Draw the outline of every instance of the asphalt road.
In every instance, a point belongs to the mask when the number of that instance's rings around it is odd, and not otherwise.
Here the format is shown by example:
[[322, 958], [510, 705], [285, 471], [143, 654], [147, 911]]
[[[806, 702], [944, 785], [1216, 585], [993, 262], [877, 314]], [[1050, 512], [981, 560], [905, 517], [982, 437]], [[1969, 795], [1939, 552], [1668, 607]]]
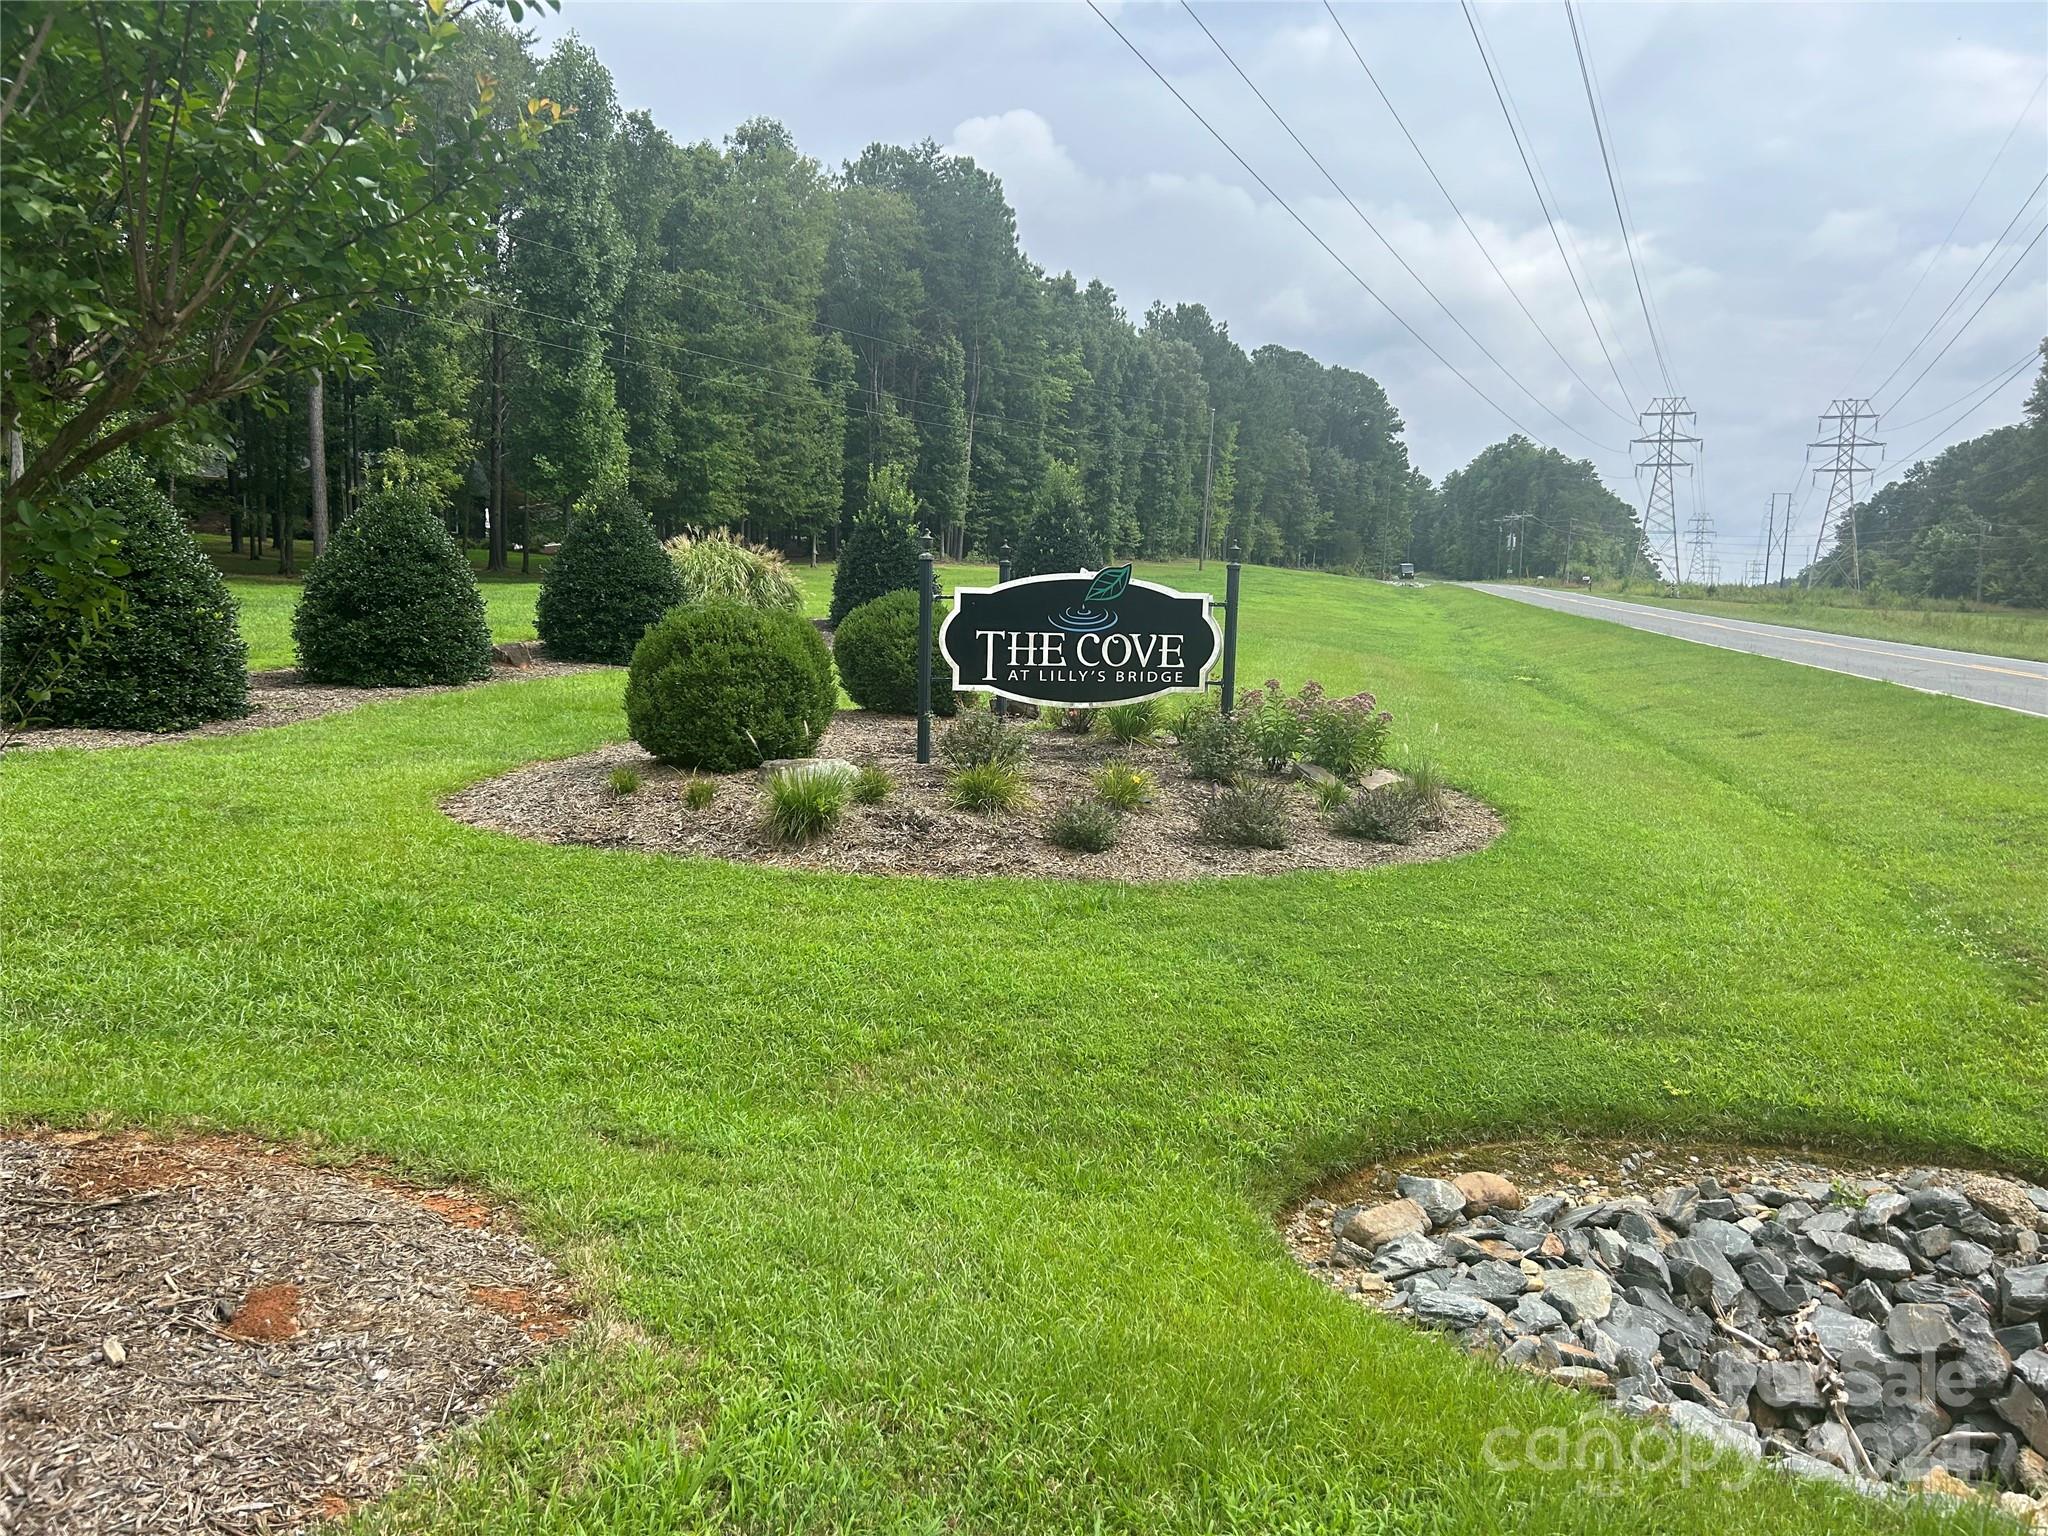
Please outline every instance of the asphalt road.
[[2048, 663], [1806, 630], [1719, 616], [1699, 615], [1569, 591], [1490, 583], [1471, 583], [1478, 590], [1536, 606], [1602, 619], [1673, 637], [1901, 685], [2048, 718]]

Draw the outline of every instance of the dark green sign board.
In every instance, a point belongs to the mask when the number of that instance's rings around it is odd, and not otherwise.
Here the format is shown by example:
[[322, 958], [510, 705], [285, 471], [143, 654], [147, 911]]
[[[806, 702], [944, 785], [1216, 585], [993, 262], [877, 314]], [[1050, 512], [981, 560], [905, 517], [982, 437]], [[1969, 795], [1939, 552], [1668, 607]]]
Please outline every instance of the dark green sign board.
[[1133, 578], [1129, 564], [1096, 572], [1027, 577], [986, 588], [960, 588], [937, 638], [956, 690], [985, 692], [1026, 703], [1056, 706], [1091, 706], [1139, 701], [1174, 692], [1201, 691], [1224, 643], [1207, 593], [1187, 593]]

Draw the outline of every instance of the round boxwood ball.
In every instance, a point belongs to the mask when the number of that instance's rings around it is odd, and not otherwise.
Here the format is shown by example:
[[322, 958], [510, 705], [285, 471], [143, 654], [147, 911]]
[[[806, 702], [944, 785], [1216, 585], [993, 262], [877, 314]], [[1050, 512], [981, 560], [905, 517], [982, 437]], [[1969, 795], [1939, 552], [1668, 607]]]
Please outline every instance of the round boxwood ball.
[[436, 502], [425, 486], [392, 482], [370, 493], [342, 524], [308, 572], [293, 628], [301, 676], [310, 682], [367, 687], [403, 687], [461, 683], [489, 676], [493, 652], [485, 607], [473, 570], [443, 525]]
[[717, 772], [745, 769], [770, 759], [809, 755], [831, 720], [839, 697], [831, 657], [813, 624], [795, 613], [748, 608], [728, 599], [676, 607], [648, 629], [632, 655], [625, 694], [627, 720], [634, 740], [659, 759], [689, 769]]
[[[896, 591], [854, 608], [835, 630], [832, 651], [843, 688], [862, 709], [891, 713], [915, 713], [917, 705], [918, 598], [916, 592]], [[934, 648], [933, 714], [948, 717], [955, 713], [956, 699], [947, 683], [951, 673]]]
[[120, 519], [116, 554], [126, 569], [114, 579], [122, 601], [89, 627], [59, 601], [56, 587], [42, 574], [27, 574], [0, 595], [0, 710], [13, 722], [171, 732], [248, 713], [245, 646], [237, 625], [236, 606], [219, 572], [203, 555], [140, 459], [123, 451], [112, 455], [81, 484], [81, 493], [96, 509]]

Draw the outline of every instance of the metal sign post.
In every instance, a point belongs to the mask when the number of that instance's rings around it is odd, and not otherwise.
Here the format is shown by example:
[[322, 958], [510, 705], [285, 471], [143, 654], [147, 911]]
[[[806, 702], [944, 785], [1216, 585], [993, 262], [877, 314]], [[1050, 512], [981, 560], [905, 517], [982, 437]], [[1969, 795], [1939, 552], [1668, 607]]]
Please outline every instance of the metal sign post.
[[917, 763], [930, 764], [932, 756], [932, 730], [931, 697], [933, 633], [933, 587], [935, 575], [931, 536], [927, 533], [920, 537], [919, 630], [917, 656], [918, 691], [917, 696]]
[[1234, 710], [1236, 657], [1240, 595], [1241, 547], [1233, 541], [1228, 552], [1229, 558], [1226, 570], [1226, 588], [1221, 691], [1223, 714], [1228, 715]]

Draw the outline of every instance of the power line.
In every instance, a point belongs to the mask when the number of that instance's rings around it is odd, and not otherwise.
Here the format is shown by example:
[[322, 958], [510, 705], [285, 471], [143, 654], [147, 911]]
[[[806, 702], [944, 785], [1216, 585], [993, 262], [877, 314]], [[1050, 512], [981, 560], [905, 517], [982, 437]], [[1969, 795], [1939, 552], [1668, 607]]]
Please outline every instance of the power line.
[[[1461, 0], [1461, 7], [1478, 52], [1535, 196], [1543, 213], [1559, 255], [1607, 365], [1624, 399], [1633, 406], [1633, 397], [1617, 369], [1577, 274], [1565, 250], [1565, 236], [1560, 234], [1558, 221], [1539, 181], [1539, 170], [1531, 161], [1534, 150], [1533, 143], [1525, 147], [1522, 133], [1510, 104], [1510, 95], [1482, 39], [1477, 19], [1468, 0]], [[1617, 330], [1616, 341], [1626, 350]]]
[[1525, 436], [1542, 446], [1551, 446], [1523, 424], [1453, 364], [1385, 300], [1273, 188], [1122, 31], [1093, 0], [1088, 0], [1089, 7], [1146, 68], [1288, 215], [1345, 271], [1348, 276], [1413, 338], [1464, 385]]
[[[1360, 68], [1382, 101], [1472, 242], [1487, 262], [1494, 274], [1536, 331], [1589, 396], [1617, 419], [1631, 426], [1636, 424], [1632, 418], [1617, 410], [1585, 380], [1568, 357], [1542, 326], [1477, 233], [1368, 65], [1329, 0], [1324, 0], [1325, 8]], [[1624, 402], [1633, 406], [1624, 390]]]
[[2028, 194], [1997, 238], [1989, 244], [1970, 274], [1907, 352], [1871, 393], [1873, 398], [1879, 395], [1933, 335], [1944, 320], [1969, 291], [1992, 258], [2003, 245], [2007, 237], [2031, 207], [2035, 199], [2048, 184], [2048, 174], [2044, 174], [2042, 178]]
[[2048, 232], [2048, 224], [2044, 224], [2001, 277], [1985, 294], [1976, 307], [1957, 330], [1898, 396], [1893, 399], [1891, 408], [1896, 408], [1962, 336], [1982, 311], [2023, 263]]
[[1182, 7], [1229, 65], [1355, 215], [1405, 271], [1478, 350], [1537, 407], [1571, 433], [1607, 453], [1621, 456], [1626, 450], [1598, 441], [1572, 424], [1547, 405], [1495, 356], [1451, 309], [1364, 212], [1244, 70], [1186, 0], [1181, 0]]
[[1904, 473], [1918, 460], [1918, 456], [1934, 443], [1944, 437], [1963, 421], [1987, 404], [1998, 389], [2018, 378], [2033, 361], [2035, 354], [2031, 353], [2004, 375], [1995, 381], [1982, 399], [1977, 400], [1923, 443], [1899, 459], [1897, 473]]
[[2035, 361], [2039, 354], [2039, 347], [2031, 347], [2016, 362], [2003, 366], [1991, 381], [1976, 385], [1948, 402], [1906, 422], [1900, 423], [1886, 421], [1884, 425], [1887, 431], [1900, 431], [1913, 427], [1942, 414], [1965, 400], [1982, 392], [1994, 392]]
[[1605, 130], [1597, 104], [1589, 66], [1583, 47], [1575, 10], [1570, 0], [1565, 0], [1565, 7], [1588, 104], [1593, 119], [1604, 168], [1636, 290], [1662, 377], [1668, 391], [1673, 389], [1669, 367], [1636, 259], [1628, 221], [1623, 210]]
[[2048, 73], [2037, 84], [1977, 183], [1936, 250], [1922, 268], [1905, 299], [1884, 326], [1854, 371], [1861, 374], [1893, 327], [1903, 315], [1933, 269], [1948, 249], [1960, 225], [1968, 214], [2020, 127], [2026, 120], [2044, 85], [2048, 85]]

